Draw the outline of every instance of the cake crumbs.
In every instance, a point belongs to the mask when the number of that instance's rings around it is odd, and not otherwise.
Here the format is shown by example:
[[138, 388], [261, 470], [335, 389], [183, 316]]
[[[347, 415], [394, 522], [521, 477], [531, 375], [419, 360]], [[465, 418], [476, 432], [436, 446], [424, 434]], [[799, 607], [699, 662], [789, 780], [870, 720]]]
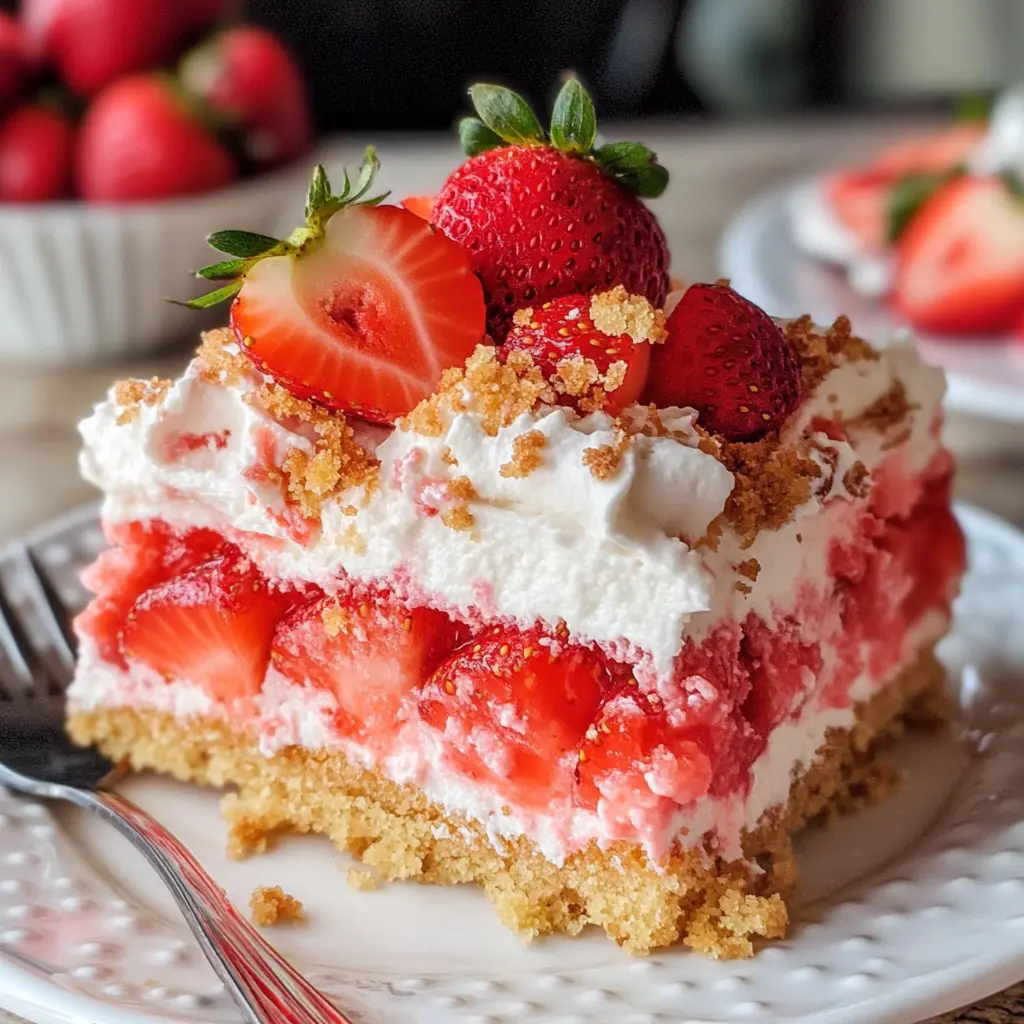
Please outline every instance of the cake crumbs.
[[620, 284], [608, 291], [594, 295], [591, 300], [590, 317], [597, 330], [611, 337], [627, 335], [637, 344], [648, 342], [654, 344], [663, 343], [667, 336], [664, 311], [655, 307], [643, 296], [629, 294], [624, 286]]
[[288, 894], [279, 886], [257, 888], [251, 896], [250, 905], [253, 920], [257, 925], [264, 927], [281, 924], [301, 924], [307, 921], [302, 902], [296, 898]]
[[446, 464], [452, 466], [457, 466], [459, 462], [449, 446], [446, 445], [442, 448], [440, 456], [442, 461]]
[[501, 428], [509, 426], [521, 415], [532, 412], [539, 402], [556, 403], [555, 391], [527, 352], [519, 351], [509, 352], [504, 363], [500, 361], [495, 346], [481, 344], [468, 359], [464, 369], [452, 368], [446, 371], [436, 392], [422, 401], [407, 416], [398, 421], [401, 427], [426, 436], [440, 436], [444, 431], [449, 414], [469, 409], [480, 414], [482, 427], [489, 436], [495, 436]]
[[469, 531], [475, 523], [475, 518], [466, 503], [459, 503], [444, 511], [441, 515], [442, 522], [451, 529], [458, 531]]
[[749, 558], [735, 565], [735, 569], [738, 574], [753, 582], [757, 581], [761, 568], [760, 564], [756, 558]]
[[513, 316], [512, 321], [514, 325], [525, 328], [530, 327], [534, 316], [534, 311], [533, 307], [526, 307], [516, 310]]
[[735, 483], [719, 519], [723, 519], [731, 525], [740, 539], [741, 547], [746, 548], [752, 544], [760, 531], [777, 529], [789, 521], [795, 509], [811, 498], [813, 482], [822, 474], [820, 465], [802, 452], [801, 448], [783, 444], [770, 437], [754, 442], [722, 443], [718, 448], [718, 458], [734, 476]]
[[843, 486], [853, 498], [865, 498], [870, 490], [870, 475], [864, 463], [859, 460], [843, 475]]
[[632, 437], [620, 429], [618, 438], [615, 442], [599, 446], [585, 448], [582, 455], [582, 463], [591, 473], [594, 478], [601, 481], [611, 480], [618, 472], [624, 455], [632, 443]]
[[914, 407], [908, 400], [903, 382], [896, 380], [887, 392], [879, 398], [859, 415], [847, 421], [847, 426], [853, 430], [861, 429], [884, 433], [897, 424], [902, 423]]
[[172, 380], [153, 376], [147, 380], [132, 378], [116, 382], [113, 387], [113, 393], [116, 403], [123, 408], [116, 420], [117, 426], [123, 426], [137, 419], [141, 405], [153, 406], [160, 402], [174, 384]]
[[525, 478], [544, 463], [540, 453], [547, 444], [547, 438], [541, 431], [534, 429], [518, 436], [513, 440], [511, 460], [500, 467], [500, 476], [507, 478]]
[[307, 400], [298, 398], [276, 383], [263, 385], [245, 397], [247, 401], [261, 404], [267, 413], [280, 421], [297, 419], [310, 425], [317, 436], [312, 453], [297, 447], [289, 451], [282, 466], [287, 497], [309, 519], [318, 519], [325, 503], [351, 487], [363, 486], [367, 500], [379, 484], [379, 461], [357, 442], [353, 430], [343, 414], [329, 411]]
[[364, 867], [352, 867], [347, 873], [347, 881], [350, 888], [356, 891], [372, 891], [381, 887], [382, 880], [379, 874]]
[[253, 370], [252, 364], [234, 348], [235, 338], [230, 328], [223, 327], [204, 332], [201, 337], [201, 343], [196, 353], [200, 375], [204, 379], [212, 383], [236, 386]]
[[804, 389], [811, 392], [834, 369], [840, 364], [879, 359], [878, 352], [865, 340], [853, 334], [850, 319], [845, 316], [838, 317], [833, 324], [822, 332], [817, 329], [810, 316], [806, 315], [783, 324], [783, 333], [795, 348], [801, 363]]
[[737, 581], [734, 585], [735, 590], [745, 595], [749, 595], [752, 591], [753, 588], [749, 584], [742, 581]]

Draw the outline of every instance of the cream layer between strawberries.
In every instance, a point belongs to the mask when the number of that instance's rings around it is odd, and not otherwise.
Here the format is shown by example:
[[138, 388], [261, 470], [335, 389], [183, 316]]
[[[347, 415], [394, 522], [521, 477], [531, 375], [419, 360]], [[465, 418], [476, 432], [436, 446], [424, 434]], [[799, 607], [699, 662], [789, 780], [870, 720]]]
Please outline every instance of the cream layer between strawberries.
[[[723, 520], [717, 547], [705, 540], [735, 486], [733, 473], [698, 445], [694, 410], [661, 410], [665, 436], [634, 435], [615, 472], [603, 479], [584, 464], [585, 451], [615, 445], [620, 437], [609, 417], [541, 406], [490, 436], [473, 410], [448, 415], [435, 437], [411, 429], [360, 428], [359, 441], [381, 460], [379, 487], [339, 494], [323, 505], [319, 526], [296, 520], [267, 461], [281, 465], [293, 448], [312, 452], [315, 438], [307, 423], [275, 418], [260, 404], [256, 371], [239, 381], [212, 379], [197, 360], [167, 392], [126, 411], [113, 392], [82, 425], [82, 472], [104, 492], [103, 518], [109, 522], [158, 518], [174, 525], [212, 527], [239, 545], [268, 576], [336, 589], [340, 578], [384, 583], [409, 604], [434, 607], [468, 623], [565, 624], [573, 641], [596, 645], [613, 657], [633, 663], [641, 688], [679, 695], [695, 707], [718, 697], [709, 679], [680, 672], [680, 652], [757, 617], [769, 632], [776, 629], [820, 643], [821, 669], [807, 673], [805, 702], [772, 732], [752, 767], [750, 783], [723, 797], [707, 795], [684, 805], [671, 802], [671, 781], [651, 776], [649, 805], [609, 789], [594, 812], [561, 802], [526, 809], [456, 773], [444, 763], [444, 738], [411, 715], [390, 751], [374, 755], [330, 729], [333, 695], [294, 685], [270, 668], [261, 697], [240, 709], [225, 708], [190, 680], [167, 681], [137, 664], [127, 672], [100, 660], [87, 640], [70, 697], [72, 708], [151, 706], [183, 718], [193, 714], [227, 716], [256, 732], [267, 755], [285, 746], [333, 747], [399, 781], [411, 781], [448, 809], [484, 822], [494, 840], [525, 833], [555, 862], [592, 840], [641, 842], [656, 859], [675, 841], [694, 846], [710, 836], [725, 855], [738, 854], [741, 832], [786, 798], [795, 765], [808, 764], [829, 728], [853, 725], [853, 703], [869, 698], [947, 628], [949, 591], [943, 587], [898, 637], [876, 646], [869, 632], [857, 641], [864, 670], [849, 676], [850, 630], [830, 599], [837, 585], [828, 568], [837, 544], [857, 545], [862, 518], [909, 515], [930, 483], [948, 476], [948, 459], [937, 439], [943, 379], [907, 345], [894, 345], [875, 359], [839, 362], [804, 400], [782, 433], [784, 445], [798, 446], [822, 468], [811, 495], [779, 526], [744, 538]], [[541, 466], [521, 478], [501, 473], [514, 457], [514, 441], [532, 430], [545, 434]], [[461, 502], [460, 477], [473, 484], [472, 525], [464, 530], [445, 525], [445, 514]], [[867, 415], [895, 391], [906, 396], [901, 414], [886, 423]], [[819, 427], [823, 421], [844, 422], [845, 440], [834, 440]], [[630, 412], [635, 427], [648, 414], [638, 407]]]

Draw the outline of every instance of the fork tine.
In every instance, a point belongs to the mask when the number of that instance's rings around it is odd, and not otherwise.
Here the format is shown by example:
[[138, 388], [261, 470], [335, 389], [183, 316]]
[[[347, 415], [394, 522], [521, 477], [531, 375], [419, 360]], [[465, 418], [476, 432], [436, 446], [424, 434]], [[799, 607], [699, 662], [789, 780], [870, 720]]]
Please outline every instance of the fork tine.
[[62, 666], [69, 677], [75, 672], [77, 642], [72, 626], [71, 617], [50, 576], [34, 551], [30, 548], [25, 548], [25, 556], [31, 568], [41, 596], [49, 612], [50, 628], [55, 648], [61, 661]]
[[41, 690], [56, 694], [65, 691], [73, 671], [74, 659], [42, 583], [24, 547], [19, 545], [8, 550], [0, 561], [0, 591], [3, 595], [3, 611], [18, 648], [35, 681], [33, 691], [42, 697]]
[[35, 688], [33, 674], [22, 652], [22, 648], [10, 624], [13, 620], [13, 615], [0, 587], [0, 700], [19, 700], [32, 693]]

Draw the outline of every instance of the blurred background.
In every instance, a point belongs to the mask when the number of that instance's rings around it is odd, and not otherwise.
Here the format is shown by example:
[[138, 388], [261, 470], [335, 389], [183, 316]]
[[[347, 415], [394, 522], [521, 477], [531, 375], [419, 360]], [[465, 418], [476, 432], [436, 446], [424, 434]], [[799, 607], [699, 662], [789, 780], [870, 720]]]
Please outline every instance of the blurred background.
[[[1024, 76], [1024, 1], [1014, 0], [453, 0], [0, 0], [0, 80], [0, 494], [0, 540], [90, 496], [76, 473], [76, 422], [117, 376], [177, 373], [202, 326], [224, 317], [221, 310], [204, 317], [166, 302], [202, 291], [189, 274], [209, 261], [204, 235], [223, 226], [285, 233], [299, 215], [310, 165], [317, 158], [335, 172], [357, 165], [365, 142], [375, 141], [383, 163], [382, 182], [396, 197], [432, 193], [461, 159], [452, 125], [467, 109], [466, 86], [481, 78], [509, 83], [546, 110], [564, 70], [574, 68], [591, 89], [608, 139], [639, 138], [655, 149], [673, 177], [670, 189], [653, 205], [669, 239], [675, 274], [687, 280], [714, 279], [721, 271], [720, 242], [744, 206], [797, 177], [864, 164], [890, 143], [949, 124], [958, 105], [987, 99]], [[1018, 416], [953, 415], [952, 445], [969, 457], [963, 493], [1024, 521], [1019, 475], [991, 471], [989, 461], [1023, 449], [1024, 375], [1021, 371]]]

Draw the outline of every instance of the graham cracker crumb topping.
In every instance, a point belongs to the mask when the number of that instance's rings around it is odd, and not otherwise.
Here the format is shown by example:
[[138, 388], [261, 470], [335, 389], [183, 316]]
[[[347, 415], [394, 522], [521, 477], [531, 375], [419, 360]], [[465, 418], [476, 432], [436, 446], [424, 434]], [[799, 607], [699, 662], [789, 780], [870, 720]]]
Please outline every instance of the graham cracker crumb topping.
[[288, 923], [293, 924], [304, 923], [306, 919], [303, 904], [296, 898], [286, 893], [278, 886], [257, 888], [253, 893], [250, 900], [253, 921], [260, 927]]
[[761, 569], [760, 563], [754, 558], [749, 558], [735, 565], [735, 569], [738, 574], [753, 582], [757, 580]]
[[804, 391], [808, 392], [817, 386], [827, 374], [841, 364], [879, 359], [878, 352], [865, 340], [853, 334], [849, 318], [841, 315], [823, 334], [817, 330], [810, 316], [804, 316], [783, 324], [783, 332], [797, 352], [802, 368]]
[[618, 426], [618, 438], [617, 442], [594, 447], [589, 447], [584, 450], [582, 456], [583, 465], [588, 468], [593, 476], [600, 481], [606, 481], [611, 479], [616, 475], [620, 468], [623, 456], [632, 443], [632, 437]]
[[590, 317], [597, 329], [608, 336], [616, 337], [626, 334], [637, 344], [648, 342], [653, 344], [662, 343], [667, 336], [664, 311], [656, 308], [643, 296], [629, 294], [621, 284], [608, 291], [594, 295], [591, 300]]
[[849, 494], [855, 498], [865, 498], [870, 490], [870, 475], [863, 462], [858, 460], [843, 476], [843, 485]]
[[525, 307], [515, 311], [512, 320], [516, 326], [525, 327], [529, 327], [533, 318], [534, 312], [533, 307]]
[[539, 401], [554, 405], [556, 398], [553, 388], [544, 378], [528, 353], [520, 351], [510, 352], [505, 363], [498, 361], [496, 348], [491, 345], [479, 345], [463, 369], [455, 368], [446, 371], [435, 394], [425, 399], [406, 417], [398, 422], [401, 427], [426, 436], [440, 436], [445, 428], [447, 414], [470, 410], [481, 414], [482, 428], [492, 437], [503, 427], [508, 427], [518, 416], [532, 411]]
[[[278, 384], [263, 384], [253, 394], [270, 415], [279, 420], [297, 419], [310, 425], [318, 436], [312, 453], [296, 447], [289, 451], [282, 467], [289, 499], [295, 503], [307, 518], [319, 518], [324, 503], [353, 486], [364, 486], [367, 499], [376, 488], [379, 477], [379, 462], [355, 440], [354, 433], [343, 414], [329, 411], [310, 402], [296, 397]], [[245, 400], [254, 400], [248, 394]]]
[[853, 429], [866, 429], [884, 433], [891, 427], [902, 422], [913, 408], [907, 397], [903, 383], [896, 379], [889, 390], [858, 416], [848, 421], [847, 425]]
[[548, 439], [540, 430], [532, 430], [515, 438], [513, 442], [511, 460], [500, 467], [500, 476], [507, 478], [525, 478], [544, 463], [540, 453], [546, 445]]
[[337, 601], [333, 603], [325, 605], [321, 613], [321, 617], [327, 636], [331, 638], [348, 632], [350, 623], [349, 615]]
[[148, 380], [136, 379], [128, 379], [115, 382], [113, 389], [114, 399], [122, 409], [116, 420], [118, 427], [137, 420], [140, 405], [152, 406], [159, 403], [174, 384], [171, 380], [154, 376]]
[[[762, 529], [775, 530], [788, 522], [796, 508], [810, 499], [812, 492], [812, 482], [821, 475], [821, 466], [797, 448], [780, 445], [776, 439], [768, 438], [756, 442], [721, 444], [718, 457], [734, 476], [735, 484], [720, 517], [731, 525], [739, 537], [743, 548], [749, 547]], [[707, 540], [717, 537], [720, 532], [715, 530], [716, 519], [709, 527]]]
[[220, 383], [232, 386], [239, 384], [252, 369], [251, 365], [238, 351], [229, 351], [227, 346], [234, 344], [234, 336], [230, 328], [224, 327], [202, 333], [200, 346], [196, 353], [201, 376], [212, 383]]

